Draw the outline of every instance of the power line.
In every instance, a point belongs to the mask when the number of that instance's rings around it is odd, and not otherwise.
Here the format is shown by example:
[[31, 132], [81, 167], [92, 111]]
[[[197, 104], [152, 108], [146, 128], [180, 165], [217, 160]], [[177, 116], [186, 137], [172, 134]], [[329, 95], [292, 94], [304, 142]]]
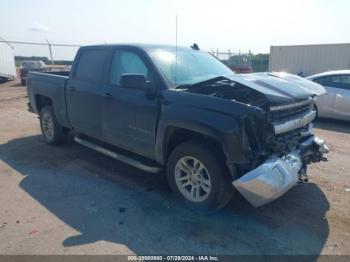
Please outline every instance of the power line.
[[3, 42], [7, 44], [13, 49], [15, 48], [7, 41], [1, 37], [0, 38], [0, 42]]
[[[9, 41], [1, 40], [0, 38], [0, 42], [2, 42], [14, 44], [18, 44], [33, 45], [47, 46], [48, 44], [49, 43], [32, 42], [15, 41]], [[82, 45], [68, 44], [64, 44], [50, 43], [51, 46], [56, 46], [73, 47], [79, 47]]]

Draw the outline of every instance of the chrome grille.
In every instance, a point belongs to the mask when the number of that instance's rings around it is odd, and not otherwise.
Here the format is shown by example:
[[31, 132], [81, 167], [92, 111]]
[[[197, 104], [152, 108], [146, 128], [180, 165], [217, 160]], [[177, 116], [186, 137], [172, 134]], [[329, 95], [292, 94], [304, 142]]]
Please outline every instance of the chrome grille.
[[312, 101], [308, 101], [310, 102], [308, 103], [294, 107], [287, 108], [285, 109], [270, 111], [268, 114], [268, 118], [271, 123], [281, 123], [295, 119], [301, 117], [312, 110]]
[[[313, 107], [313, 102], [311, 98], [302, 102], [290, 105], [283, 106], [271, 108], [268, 114], [268, 119], [272, 124], [283, 123], [293, 120], [301, 118], [312, 111]], [[301, 133], [305, 133], [308, 129], [309, 124], [305, 126], [293, 129], [287, 132], [275, 135], [274, 136], [269, 146], [270, 149], [273, 153], [280, 154], [288, 153], [292, 150], [296, 148], [303, 138]]]

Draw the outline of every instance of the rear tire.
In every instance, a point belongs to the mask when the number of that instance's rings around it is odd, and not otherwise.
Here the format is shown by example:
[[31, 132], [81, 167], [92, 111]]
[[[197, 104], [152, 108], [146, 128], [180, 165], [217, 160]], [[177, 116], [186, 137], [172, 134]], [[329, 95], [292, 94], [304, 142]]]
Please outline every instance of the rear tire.
[[61, 126], [56, 117], [54, 111], [53, 107], [50, 105], [42, 108], [40, 112], [40, 124], [42, 133], [46, 143], [53, 145], [58, 145], [63, 143], [67, 140], [68, 130]]
[[181, 199], [189, 208], [202, 213], [213, 213], [226, 205], [232, 197], [233, 193], [232, 178], [229, 174], [224, 162], [219, 157], [221, 154], [213, 147], [204, 146], [198, 142], [194, 141], [190, 141], [179, 145], [171, 153], [168, 161], [167, 172], [167, 176], [170, 187], [177, 197]]

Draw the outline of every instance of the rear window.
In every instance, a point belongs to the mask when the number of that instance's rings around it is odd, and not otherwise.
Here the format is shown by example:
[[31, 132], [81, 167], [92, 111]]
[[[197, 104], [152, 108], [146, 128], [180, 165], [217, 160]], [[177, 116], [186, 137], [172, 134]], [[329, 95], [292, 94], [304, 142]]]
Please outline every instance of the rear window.
[[106, 82], [107, 78], [107, 73], [110, 55], [109, 50], [104, 50], [87, 50], [82, 52], [80, 56], [75, 74], [75, 78], [79, 80], [84, 80], [94, 82]]

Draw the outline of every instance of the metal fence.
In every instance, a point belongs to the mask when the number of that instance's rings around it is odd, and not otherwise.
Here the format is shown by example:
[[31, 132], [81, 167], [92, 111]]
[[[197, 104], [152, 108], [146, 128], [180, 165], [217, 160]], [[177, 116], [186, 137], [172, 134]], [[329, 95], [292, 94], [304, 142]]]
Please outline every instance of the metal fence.
[[[78, 49], [82, 45], [76, 44], [66, 44], [52, 43], [46, 40], [46, 42], [37, 42], [15, 41], [6, 41], [0, 38], [0, 42], [6, 42], [10, 44], [14, 47], [16, 66], [19, 66], [20, 62], [24, 60], [41, 60], [47, 64], [63, 64], [67, 65], [71, 64]], [[230, 67], [250, 67], [252, 72], [260, 72], [268, 70], [268, 55], [255, 55], [250, 51], [244, 51], [232, 52], [229, 48], [227, 51], [223, 51], [216, 49], [211, 49], [206, 51], [216, 57]]]
[[14, 41], [10, 41], [0, 40], [0, 42], [5, 42], [9, 44], [13, 47], [15, 56], [16, 66], [18, 67], [21, 61], [28, 60], [40, 60], [48, 64], [62, 64], [67, 65], [71, 64], [78, 49], [81, 45], [68, 44], [64, 44], [52, 43], [48, 41], [44, 42], [36, 42]]
[[217, 49], [210, 49], [209, 53], [217, 58], [232, 68], [237, 67], [250, 67], [252, 72], [263, 72], [268, 71], [269, 59], [269, 55], [267, 54], [254, 54], [249, 50], [250, 51], [245, 51], [231, 52], [231, 50], [224, 51], [220, 51]]

